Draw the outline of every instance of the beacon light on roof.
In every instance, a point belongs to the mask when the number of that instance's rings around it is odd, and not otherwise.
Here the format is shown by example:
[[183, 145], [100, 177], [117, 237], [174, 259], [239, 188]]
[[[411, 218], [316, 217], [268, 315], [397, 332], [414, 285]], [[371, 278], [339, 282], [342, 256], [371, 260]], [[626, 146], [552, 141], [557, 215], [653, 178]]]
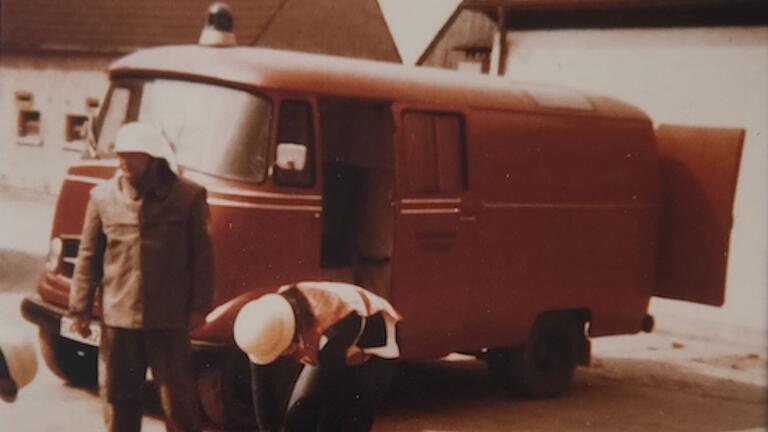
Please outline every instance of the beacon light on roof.
[[220, 2], [215, 2], [209, 7], [206, 25], [201, 33], [198, 43], [204, 46], [220, 47], [233, 46], [237, 44], [235, 34], [232, 32], [234, 23], [231, 11], [228, 5]]

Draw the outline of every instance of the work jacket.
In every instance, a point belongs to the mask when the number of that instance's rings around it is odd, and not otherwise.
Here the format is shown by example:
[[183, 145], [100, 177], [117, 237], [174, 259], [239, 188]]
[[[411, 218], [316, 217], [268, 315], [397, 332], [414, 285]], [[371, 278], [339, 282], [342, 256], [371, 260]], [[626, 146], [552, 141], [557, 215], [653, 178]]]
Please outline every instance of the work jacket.
[[311, 345], [311, 352], [296, 353], [309, 355], [299, 357], [299, 361], [308, 364], [323, 363], [324, 357], [334, 363], [358, 364], [371, 356], [387, 359], [399, 358], [400, 353], [396, 336], [396, 324], [401, 318], [397, 311], [385, 299], [352, 284], [329, 282], [311, 282], [307, 281], [281, 287], [278, 291], [292, 303], [297, 295], [302, 296], [313, 316], [314, 334], [320, 335], [319, 343]]
[[72, 314], [91, 313], [96, 291], [101, 291], [102, 320], [106, 325], [123, 328], [152, 329], [186, 327], [192, 313], [204, 314], [209, 311], [212, 299], [212, 285], [213, 271], [212, 248], [207, 226], [209, 212], [204, 188], [188, 180], [173, 176], [144, 192], [141, 199], [132, 199], [126, 191], [119, 171], [116, 176], [92, 189], [86, 213], [77, 262], [70, 293], [69, 309]]

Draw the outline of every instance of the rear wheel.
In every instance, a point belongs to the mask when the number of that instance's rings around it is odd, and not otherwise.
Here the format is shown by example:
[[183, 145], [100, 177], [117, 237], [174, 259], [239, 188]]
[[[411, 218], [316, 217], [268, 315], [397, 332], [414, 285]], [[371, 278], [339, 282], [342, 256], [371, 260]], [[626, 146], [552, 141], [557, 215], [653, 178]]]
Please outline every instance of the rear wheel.
[[584, 332], [584, 320], [566, 313], [543, 314], [535, 323], [527, 340], [520, 347], [492, 350], [487, 357], [490, 372], [495, 381], [508, 391], [519, 393], [529, 397], [551, 397], [562, 393], [567, 389], [573, 377], [576, 365], [581, 359], [580, 349], [586, 342]]
[[87, 345], [61, 337], [59, 334], [41, 329], [39, 333], [39, 337], [42, 356], [46, 364], [55, 375], [76, 386], [91, 387], [96, 387], [98, 383], [98, 348]]

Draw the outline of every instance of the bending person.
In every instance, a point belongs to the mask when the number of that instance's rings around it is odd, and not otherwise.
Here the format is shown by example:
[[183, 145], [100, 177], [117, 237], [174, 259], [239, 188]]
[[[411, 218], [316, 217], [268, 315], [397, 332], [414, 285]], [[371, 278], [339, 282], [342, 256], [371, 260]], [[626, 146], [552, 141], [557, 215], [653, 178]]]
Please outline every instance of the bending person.
[[277, 294], [268, 294], [245, 305], [238, 314], [234, 326], [234, 336], [237, 344], [249, 357], [252, 363], [254, 405], [260, 431], [279, 431], [283, 420], [276, 402], [276, 388], [266, 367], [282, 356], [289, 356], [305, 365], [296, 382], [284, 418], [285, 431], [366, 431], [371, 429], [376, 407], [384, 394], [394, 373], [399, 350], [396, 340], [396, 323], [402, 318], [386, 300], [354, 285], [328, 282], [303, 282], [282, 287]]

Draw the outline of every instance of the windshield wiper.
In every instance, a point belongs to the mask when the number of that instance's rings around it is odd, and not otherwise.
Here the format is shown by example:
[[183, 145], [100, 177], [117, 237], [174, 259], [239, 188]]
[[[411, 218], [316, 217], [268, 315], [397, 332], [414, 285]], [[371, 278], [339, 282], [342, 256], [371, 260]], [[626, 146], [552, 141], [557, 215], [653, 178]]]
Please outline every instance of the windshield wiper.
[[87, 152], [89, 157], [95, 159], [99, 159], [100, 157], [97, 147], [97, 142], [95, 137], [94, 128], [94, 124], [95, 116], [90, 115], [87, 122], [85, 136], [87, 146], [86, 147]]

